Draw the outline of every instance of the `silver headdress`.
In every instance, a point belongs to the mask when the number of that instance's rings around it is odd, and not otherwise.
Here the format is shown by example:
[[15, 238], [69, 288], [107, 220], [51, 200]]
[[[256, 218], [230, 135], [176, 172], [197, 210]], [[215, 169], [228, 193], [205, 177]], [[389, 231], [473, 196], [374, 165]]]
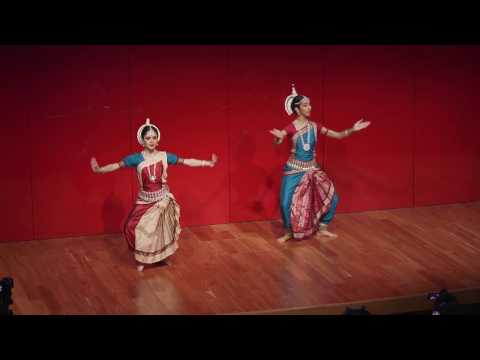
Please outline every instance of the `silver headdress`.
[[292, 107], [291, 107], [293, 99], [298, 95], [295, 88], [295, 84], [293, 82], [292, 84], [292, 90], [291, 95], [287, 96], [285, 100], [285, 110], [288, 115], [292, 115], [293, 113]]
[[158, 135], [158, 140], [160, 140], [160, 131], [156, 125], [150, 123], [150, 119], [148, 118], [147, 117], [145, 124], [141, 125], [138, 130], [137, 133], [137, 139], [140, 145], [144, 145], [143, 139], [141, 134], [143, 129], [147, 126], [149, 126], [153, 128], [157, 131]]

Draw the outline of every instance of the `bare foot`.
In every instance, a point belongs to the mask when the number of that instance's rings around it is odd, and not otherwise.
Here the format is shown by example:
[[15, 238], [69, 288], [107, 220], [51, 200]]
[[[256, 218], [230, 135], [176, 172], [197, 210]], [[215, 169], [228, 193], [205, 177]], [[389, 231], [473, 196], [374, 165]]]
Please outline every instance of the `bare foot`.
[[144, 265], [138, 265], [137, 267], [137, 271], [142, 272], [144, 269]]
[[292, 238], [292, 234], [290, 233], [286, 233], [286, 234], [276, 239], [280, 243], [284, 243], [290, 239]]
[[323, 230], [319, 230], [316, 234], [318, 236], [320, 236], [332, 238], [337, 238], [338, 236], [339, 235], [330, 232], [324, 229]]

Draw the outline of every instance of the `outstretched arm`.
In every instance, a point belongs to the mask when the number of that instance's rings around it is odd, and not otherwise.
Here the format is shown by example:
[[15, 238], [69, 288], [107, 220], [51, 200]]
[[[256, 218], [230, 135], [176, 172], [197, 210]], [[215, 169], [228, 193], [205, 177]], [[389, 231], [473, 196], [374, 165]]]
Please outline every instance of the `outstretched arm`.
[[212, 156], [211, 160], [207, 160], [189, 159], [183, 159], [179, 158], [178, 163], [181, 164], [192, 167], [214, 167], [216, 163], [218, 160], [218, 158], [216, 154], [212, 154]]
[[118, 163], [114, 163], [106, 165], [102, 167], [99, 166], [97, 162], [96, 158], [93, 157], [90, 162], [92, 170], [95, 173], [100, 173], [102, 174], [114, 171], [124, 167], [124, 164], [122, 160]]
[[365, 121], [361, 119], [355, 123], [352, 128], [339, 132], [333, 130], [327, 129], [325, 135], [332, 138], [338, 139], [342, 139], [351, 135], [352, 133], [357, 132], [363, 129], [364, 129], [370, 125], [370, 121]]

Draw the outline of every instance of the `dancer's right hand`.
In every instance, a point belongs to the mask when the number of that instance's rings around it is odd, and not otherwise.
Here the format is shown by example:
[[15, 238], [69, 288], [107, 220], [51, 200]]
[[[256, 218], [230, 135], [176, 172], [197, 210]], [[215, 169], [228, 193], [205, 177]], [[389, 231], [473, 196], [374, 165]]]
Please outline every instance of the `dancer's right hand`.
[[99, 173], [99, 169], [100, 169], [97, 161], [95, 157], [92, 157], [90, 161], [90, 164], [93, 172], [95, 173]]
[[269, 131], [270, 133], [279, 139], [283, 139], [284, 135], [282, 131], [277, 129], [273, 129]]

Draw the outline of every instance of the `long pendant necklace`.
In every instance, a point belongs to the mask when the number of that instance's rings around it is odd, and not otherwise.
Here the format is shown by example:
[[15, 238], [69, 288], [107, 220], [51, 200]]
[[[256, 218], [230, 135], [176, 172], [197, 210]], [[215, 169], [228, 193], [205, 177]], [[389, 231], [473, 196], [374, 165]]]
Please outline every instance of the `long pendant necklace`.
[[[147, 171], [149, 179], [153, 182], [156, 180], [156, 163], [154, 163], [153, 166], [153, 175], [150, 170], [150, 165], [147, 166]], [[144, 157], [145, 159], [145, 154]]]
[[303, 133], [301, 136], [301, 139], [303, 146], [304, 151], [309, 151], [310, 149], [310, 125], [308, 121], [307, 122], [307, 142], [306, 144], [303, 137]]
[[156, 163], [154, 163], [153, 166], [153, 175], [150, 171], [150, 165], [147, 166], [147, 170], [149, 177], [149, 178], [153, 183], [156, 179], [155, 171], [156, 169]]

